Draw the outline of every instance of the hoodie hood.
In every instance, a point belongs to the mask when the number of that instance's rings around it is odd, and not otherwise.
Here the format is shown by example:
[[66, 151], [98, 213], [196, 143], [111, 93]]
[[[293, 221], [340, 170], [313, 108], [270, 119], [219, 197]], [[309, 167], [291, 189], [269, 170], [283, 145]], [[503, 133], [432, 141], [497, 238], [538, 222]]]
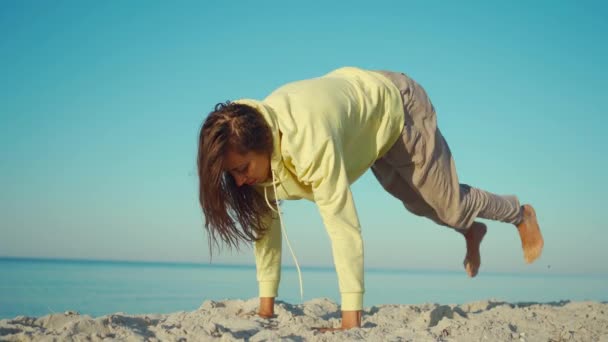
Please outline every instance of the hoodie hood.
[[[264, 118], [271, 130], [273, 143], [273, 151], [270, 159], [271, 165], [271, 170], [278, 172], [278, 170], [283, 168], [282, 162], [281, 149], [280, 132], [277, 119], [273, 109], [269, 106], [260, 101], [249, 99], [243, 99], [234, 102], [254, 107]], [[272, 186], [271, 181], [263, 183], [258, 184], [265, 187]]]
[[271, 169], [275, 176], [269, 181], [254, 185], [261, 188], [272, 187], [273, 181], [277, 186], [274, 199], [279, 200], [300, 199], [304, 198], [313, 201], [312, 190], [309, 185], [299, 181], [295, 174], [295, 167], [291, 164], [290, 159], [285, 160], [283, 155], [289, 155], [282, 143], [282, 133], [279, 126], [279, 122], [275, 111], [271, 106], [261, 101], [249, 99], [241, 99], [234, 102], [254, 107], [263, 116], [271, 131], [273, 142], [273, 151], [270, 158]]

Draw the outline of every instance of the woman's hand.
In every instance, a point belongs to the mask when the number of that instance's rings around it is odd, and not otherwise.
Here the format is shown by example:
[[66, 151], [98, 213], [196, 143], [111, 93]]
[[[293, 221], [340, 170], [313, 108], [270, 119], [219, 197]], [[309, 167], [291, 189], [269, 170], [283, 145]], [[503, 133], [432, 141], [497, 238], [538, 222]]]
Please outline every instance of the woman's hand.
[[[361, 327], [361, 322], [362, 310], [356, 311], [342, 311], [342, 323], [340, 328], [313, 328], [316, 330], [323, 332], [338, 331]], [[260, 303], [259, 308], [258, 315], [263, 318], [272, 318], [274, 315], [274, 305], [275, 297], [260, 297]]]
[[274, 302], [275, 298], [273, 297], [260, 297], [260, 303], [259, 308], [258, 315], [263, 318], [272, 318], [274, 315]]
[[321, 332], [325, 332], [338, 331], [361, 327], [361, 320], [362, 310], [356, 311], [342, 311], [342, 324], [340, 328], [314, 328]]

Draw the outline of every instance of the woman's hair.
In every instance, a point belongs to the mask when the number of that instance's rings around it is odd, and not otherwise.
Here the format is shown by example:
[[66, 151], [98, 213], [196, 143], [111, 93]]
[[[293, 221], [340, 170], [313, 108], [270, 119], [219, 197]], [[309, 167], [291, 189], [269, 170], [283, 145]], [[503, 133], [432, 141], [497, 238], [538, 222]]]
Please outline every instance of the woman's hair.
[[210, 252], [212, 256], [213, 245], [221, 249], [220, 241], [229, 247], [239, 249], [241, 242], [251, 242], [260, 239], [265, 232], [264, 217], [269, 214], [270, 209], [267, 205], [263, 196], [252, 187], [247, 185], [239, 187], [232, 176], [223, 170], [224, 157], [229, 150], [242, 154], [252, 151], [271, 155], [273, 148], [272, 132], [262, 115], [254, 108], [250, 106], [227, 101], [226, 103], [218, 103], [205, 120], [200, 131], [197, 160], [199, 183], [199, 199], [205, 218], [205, 228], [208, 234]]

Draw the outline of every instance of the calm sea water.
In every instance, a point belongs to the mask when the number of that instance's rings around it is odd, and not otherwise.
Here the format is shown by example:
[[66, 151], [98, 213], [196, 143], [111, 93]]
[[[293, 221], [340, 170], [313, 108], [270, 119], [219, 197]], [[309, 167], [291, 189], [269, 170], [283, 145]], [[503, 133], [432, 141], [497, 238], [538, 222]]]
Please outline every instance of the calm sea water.
[[[74, 310], [94, 317], [116, 312], [131, 314], [154, 313], [164, 313], [196, 310], [204, 300], [247, 299], [257, 296], [257, 286], [254, 266], [239, 266], [162, 263], [27, 259], [0, 258], [0, 318], [11, 318], [19, 315], [40, 316], [55, 312]], [[530, 275], [483, 273], [473, 280], [469, 279], [461, 272], [366, 270], [366, 285], [365, 306], [384, 304], [461, 303], [492, 298], [512, 302], [546, 302], [564, 300], [589, 300], [608, 301], [608, 276]], [[339, 303], [337, 280], [334, 269], [304, 268], [304, 301], [319, 297], [327, 297]], [[301, 302], [296, 270], [292, 268], [283, 268], [279, 300], [296, 304]]]

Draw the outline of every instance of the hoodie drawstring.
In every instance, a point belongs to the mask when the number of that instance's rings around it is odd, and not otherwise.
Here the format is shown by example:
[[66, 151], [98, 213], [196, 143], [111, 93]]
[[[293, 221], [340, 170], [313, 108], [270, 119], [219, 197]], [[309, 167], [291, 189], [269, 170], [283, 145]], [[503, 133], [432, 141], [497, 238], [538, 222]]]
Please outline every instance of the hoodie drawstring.
[[[274, 212], [278, 213], [280, 222], [281, 230], [284, 236], [293, 259], [295, 263], [298, 274], [300, 290], [301, 299], [303, 302], [303, 285], [302, 276], [298, 261], [288, 238], [285, 227], [283, 221], [280, 208], [277, 200], [277, 209], [274, 208], [270, 203], [267, 196], [267, 191], [265, 186], [264, 189], [264, 194], [266, 202], [269, 208]], [[275, 200], [277, 198], [277, 194], [275, 176], [275, 171], [271, 169], [272, 173], [272, 183], [275, 196]]]

